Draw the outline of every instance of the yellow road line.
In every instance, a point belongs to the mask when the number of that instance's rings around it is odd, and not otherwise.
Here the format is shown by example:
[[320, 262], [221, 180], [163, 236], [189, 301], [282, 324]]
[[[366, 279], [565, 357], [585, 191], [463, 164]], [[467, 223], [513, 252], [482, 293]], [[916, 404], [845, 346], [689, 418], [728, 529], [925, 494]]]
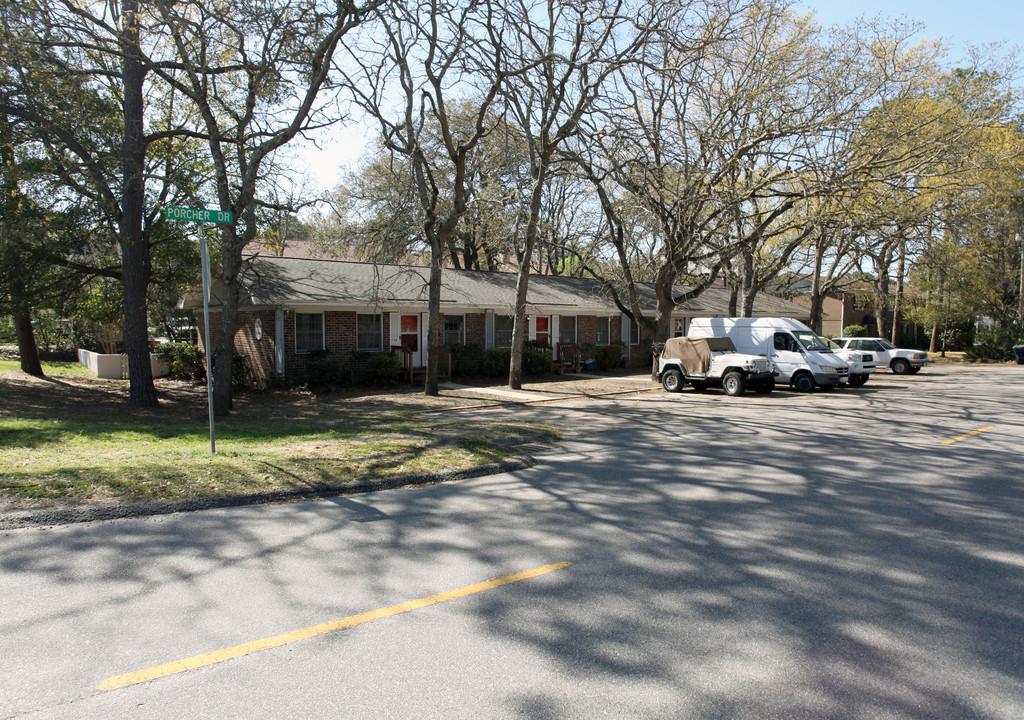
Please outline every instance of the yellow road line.
[[943, 442], [942, 445], [949, 445], [981, 433], [990, 430], [994, 428], [994, 426], [987, 426], [971, 432], [966, 434]]
[[164, 677], [232, 659], [251, 653], [285, 645], [328, 633], [470, 595], [531, 578], [568, 567], [570, 562], [561, 562], [489, 580], [454, 590], [437, 594], [385, 608], [347, 617], [276, 636], [262, 639], [138, 671], [115, 676], [100, 683], [98, 689], [103, 691], [116, 689]]

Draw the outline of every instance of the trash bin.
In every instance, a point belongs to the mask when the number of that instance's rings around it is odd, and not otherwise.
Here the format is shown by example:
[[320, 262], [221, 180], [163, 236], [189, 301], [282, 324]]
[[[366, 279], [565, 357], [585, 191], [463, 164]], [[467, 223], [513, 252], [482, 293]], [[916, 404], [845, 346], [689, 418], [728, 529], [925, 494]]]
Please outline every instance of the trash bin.
[[1015, 357], [1016, 363], [1020, 365], [1024, 365], [1024, 345], [1016, 345], [1012, 347]]

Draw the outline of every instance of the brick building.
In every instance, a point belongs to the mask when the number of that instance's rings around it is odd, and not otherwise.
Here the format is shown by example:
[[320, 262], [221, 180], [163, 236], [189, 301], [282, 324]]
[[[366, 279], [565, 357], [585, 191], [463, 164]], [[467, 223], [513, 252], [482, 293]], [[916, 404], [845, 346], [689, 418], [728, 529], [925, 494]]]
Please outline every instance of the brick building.
[[[235, 338], [236, 353], [247, 355], [256, 377], [281, 376], [293, 381], [303, 378], [306, 359], [312, 351], [325, 350], [343, 360], [355, 354], [389, 352], [397, 345], [409, 349], [416, 367], [425, 364], [427, 331], [427, 284], [429, 268], [304, 258], [254, 257], [249, 260]], [[560, 343], [604, 345], [620, 344], [625, 358], [639, 364], [648, 363], [651, 336], [619, 311], [601, 283], [590, 279], [535, 274], [530, 280], [528, 299], [529, 339], [547, 343], [556, 349]], [[511, 346], [517, 274], [512, 273], [444, 269], [442, 282], [443, 344], [466, 344], [485, 348]], [[728, 290], [712, 287], [701, 296], [680, 306], [673, 315], [674, 335], [684, 335], [689, 318], [725, 316], [728, 306]], [[755, 305], [755, 315], [806, 318], [806, 310], [794, 304], [763, 294]], [[211, 339], [219, 332], [219, 288], [216, 282], [211, 293]], [[202, 294], [190, 291], [182, 300], [183, 308], [202, 309]], [[652, 287], [640, 286], [643, 307], [652, 313], [655, 305]]]

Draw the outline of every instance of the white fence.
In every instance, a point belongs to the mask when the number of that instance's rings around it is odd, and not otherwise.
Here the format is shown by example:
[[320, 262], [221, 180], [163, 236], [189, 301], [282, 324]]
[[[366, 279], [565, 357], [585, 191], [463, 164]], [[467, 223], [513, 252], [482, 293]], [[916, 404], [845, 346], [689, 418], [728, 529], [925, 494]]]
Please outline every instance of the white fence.
[[[128, 375], [128, 369], [127, 356], [120, 354], [100, 354], [79, 348], [78, 353], [79, 362], [93, 373], [97, 378], [116, 379], [126, 379]], [[152, 372], [154, 377], [162, 377], [169, 374], [169, 365], [153, 353], [150, 356]]]

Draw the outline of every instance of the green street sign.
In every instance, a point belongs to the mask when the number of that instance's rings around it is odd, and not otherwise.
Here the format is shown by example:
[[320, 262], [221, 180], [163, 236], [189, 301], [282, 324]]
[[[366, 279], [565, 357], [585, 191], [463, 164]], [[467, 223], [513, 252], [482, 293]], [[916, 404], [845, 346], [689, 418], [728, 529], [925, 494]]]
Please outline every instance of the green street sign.
[[190, 208], [168, 206], [165, 209], [165, 218], [172, 220], [181, 220], [199, 222], [205, 222], [223, 224], [233, 224], [233, 212], [226, 211]]

